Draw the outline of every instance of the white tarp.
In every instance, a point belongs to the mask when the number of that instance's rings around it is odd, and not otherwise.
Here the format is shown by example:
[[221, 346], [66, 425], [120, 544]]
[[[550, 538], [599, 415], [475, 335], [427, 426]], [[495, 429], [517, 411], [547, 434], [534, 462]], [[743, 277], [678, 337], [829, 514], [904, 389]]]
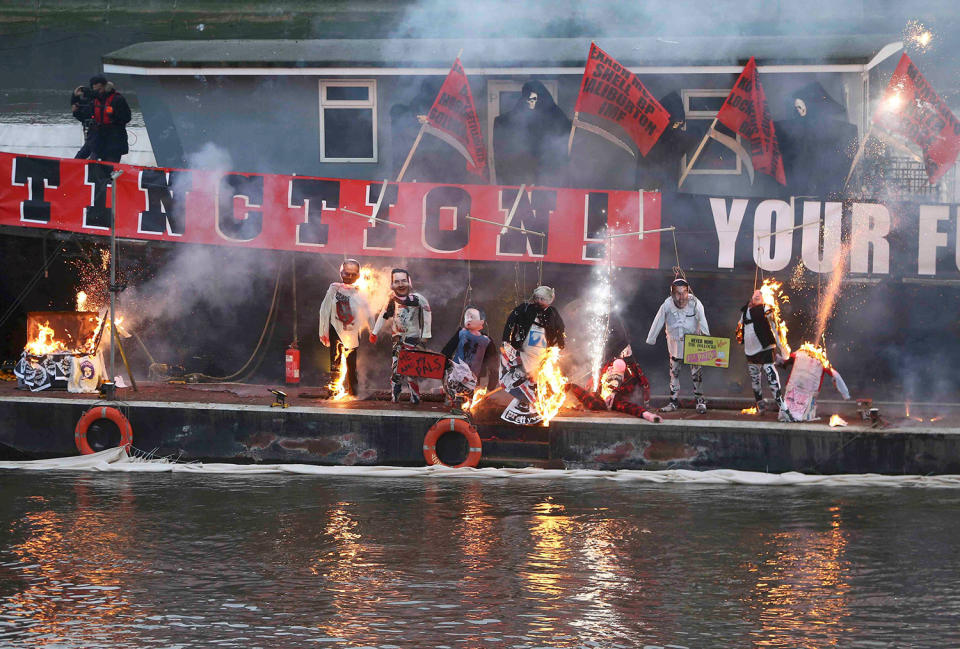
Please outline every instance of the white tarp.
[[121, 446], [89, 455], [30, 461], [0, 462], [0, 469], [38, 471], [59, 470], [113, 472], [166, 472], [208, 474], [276, 474], [283, 473], [307, 475], [352, 477], [502, 479], [594, 479], [627, 482], [715, 484], [762, 486], [809, 486], [934, 487], [960, 487], [960, 475], [923, 476], [919, 475], [845, 474], [837, 475], [810, 475], [794, 472], [778, 474], [724, 469], [704, 471], [684, 470], [647, 471], [643, 470], [602, 471], [596, 470], [556, 470], [532, 468], [452, 468], [440, 466], [410, 467], [368, 466], [323, 466], [300, 464], [257, 464], [189, 463], [174, 462], [164, 459], [146, 459], [129, 456]]

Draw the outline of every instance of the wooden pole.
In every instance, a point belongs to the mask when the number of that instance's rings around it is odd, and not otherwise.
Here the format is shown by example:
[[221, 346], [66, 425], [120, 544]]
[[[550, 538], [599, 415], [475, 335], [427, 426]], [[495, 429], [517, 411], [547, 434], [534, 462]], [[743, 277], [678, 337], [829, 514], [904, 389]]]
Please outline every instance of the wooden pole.
[[399, 173], [396, 182], [401, 182], [404, 175], [421, 140], [423, 134], [427, 125], [426, 123], [422, 124], [417, 136]]
[[703, 138], [700, 142], [696, 150], [686, 166], [678, 182], [678, 190], [688, 175], [696, 161], [699, 157], [705, 145], [718, 121], [718, 117], [715, 117]]
[[572, 144], [576, 127], [579, 117], [579, 112], [575, 112], [573, 121], [572, 122], [571, 129], [568, 140], [568, 157], [571, 153], [572, 149]]
[[119, 335], [114, 338], [124, 366], [131, 381], [132, 389], [136, 392], [138, 389], [134, 376], [131, 370], [123, 347]]

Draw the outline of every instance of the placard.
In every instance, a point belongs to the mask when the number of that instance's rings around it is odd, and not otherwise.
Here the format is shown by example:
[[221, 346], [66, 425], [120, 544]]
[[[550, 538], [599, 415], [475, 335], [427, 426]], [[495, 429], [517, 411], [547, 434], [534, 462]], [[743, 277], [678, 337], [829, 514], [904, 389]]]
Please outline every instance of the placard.
[[403, 349], [398, 354], [397, 373], [403, 376], [425, 378], [442, 379], [444, 373], [446, 358], [443, 354], [425, 351]]
[[692, 334], [685, 334], [684, 339], [684, 363], [694, 365], [727, 368], [729, 363], [731, 341], [729, 338], [705, 336]]

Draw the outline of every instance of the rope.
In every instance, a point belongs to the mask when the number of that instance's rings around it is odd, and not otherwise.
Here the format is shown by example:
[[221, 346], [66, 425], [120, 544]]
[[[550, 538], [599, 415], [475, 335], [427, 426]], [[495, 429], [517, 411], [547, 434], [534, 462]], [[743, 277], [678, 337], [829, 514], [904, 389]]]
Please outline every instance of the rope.
[[685, 280], [686, 279], [680, 264], [678, 249], [676, 238], [675, 230], [671, 230], [671, 234], [673, 239], [673, 244], [675, 252], [676, 265], [672, 268], [675, 278], [681, 277]]
[[468, 304], [470, 304], [472, 299], [472, 279], [471, 262], [468, 258], [467, 263], [467, 286], [465, 291], [463, 307], [461, 311], [461, 317], [463, 314]]
[[542, 277], [542, 270], [543, 262], [542, 258], [538, 260], [538, 281], [537, 285], [540, 286], [543, 284]]
[[63, 246], [74, 238], [75, 234], [69, 233], [59, 244], [52, 255], [47, 259], [43, 265], [31, 279], [29, 280], [20, 293], [11, 303], [0, 319], [0, 326], [2, 326], [14, 313], [50, 266], [59, 256], [63, 251]]
[[520, 279], [519, 262], [515, 262], [515, 291], [516, 303], [521, 302], [521, 296], [519, 283]]
[[[211, 376], [201, 373], [196, 373], [186, 374], [178, 380], [189, 380], [193, 379], [199, 381], [202, 379], [211, 382], [223, 382], [230, 381], [243, 374], [254, 360], [259, 352], [267, 335], [268, 330], [272, 330], [273, 321], [278, 300], [280, 278], [283, 265], [278, 264], [274, 290], [271, 304], [264, 327], [262, 331], [256, 347], [247, 361], [238, 371], [230, 375], [223, 377], [217, 377]], [[250, 370], [251, 373], [258, 368], [262, 358], [256, 365], [256, 366]]]

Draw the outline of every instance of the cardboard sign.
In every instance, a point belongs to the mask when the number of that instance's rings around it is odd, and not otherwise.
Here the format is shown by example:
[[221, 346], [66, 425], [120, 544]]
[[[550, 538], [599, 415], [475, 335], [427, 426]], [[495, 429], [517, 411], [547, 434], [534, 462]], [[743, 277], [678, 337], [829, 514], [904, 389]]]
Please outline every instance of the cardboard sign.
[[731, 342], [729, 338], [704, 336], [691, 334], [685, 334], [684, 339], [684, 364], [699, 365], [725, 368], [729, 367], [730, 349]]
[[403, 376], [423, 378], [442, 379], [444, 372], [446, 360], [445, 355], [432, 352], [405, 349], [400, 351], [398, 356], [397, 373]]

